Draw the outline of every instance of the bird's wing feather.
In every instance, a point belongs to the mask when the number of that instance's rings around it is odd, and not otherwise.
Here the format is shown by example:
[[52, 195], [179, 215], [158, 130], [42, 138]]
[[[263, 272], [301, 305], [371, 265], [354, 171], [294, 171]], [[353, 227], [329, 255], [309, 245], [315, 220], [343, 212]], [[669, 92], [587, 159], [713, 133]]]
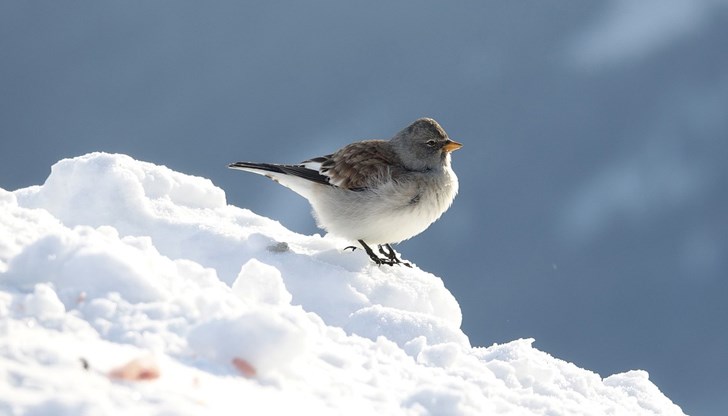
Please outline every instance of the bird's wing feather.
[[403, 173], [404, 169], [396, 154], [390, 151], [390, 143], [379, 140], [369, 140], [350, 144], [332, 154], [314, 158], [304, 161], [296, 165], [288, 165], [246, 162], [237, 162], [229, 165], [230, 168], [249, 171], [265, 175], [277, 180], [279, 175], [291, 175], [316, 183], [333, 186], [354, 191], [359, 191], [375, 187], [391, 178]]
[[393, 176], [400, 174], [399, 170], [404, 170], [397, 156], [390, 150], [388, 142], [377, 140], [369, 140], [350, 144], [331, 155], [325, 157], [312, 159], [303, 163], [320, 163], [319, 173], [329, 178], [329, 183], [341, 188], [357, 191], [375, 187]]
[[242, 162], [238, 162], [228, 165], [231, 169], [246, 170], [265, 175], [268, 172], [276, 174], [280, 174], [296, 176], [310, 181], [326, 185], [329, 185], [329, 178], [321, 174], [320, 174], [318, 170], [311, 169], [302, 164], [303, 165], [285, 165], [264, 163]]

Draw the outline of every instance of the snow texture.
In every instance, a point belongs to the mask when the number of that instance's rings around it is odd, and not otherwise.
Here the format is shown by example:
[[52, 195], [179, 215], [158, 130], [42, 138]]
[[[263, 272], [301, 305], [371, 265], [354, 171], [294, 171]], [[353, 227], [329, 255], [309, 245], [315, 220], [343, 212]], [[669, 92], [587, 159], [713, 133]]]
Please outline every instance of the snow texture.
[[293, 233], [274, 221], [226, 204], [225, 193], [206, 179], [190, 176], [122, 155], [95, 153], [55, 163], [45, 184], [10, 192], [0, 189], [0, 414], [18, 415], [177, 414], [349, 414], [466, 415], [500, 414], [597, 415], [680, 415], [683, 411], [660, 392], [643, 370], [604, 377], [535, 349], [531, 338], [485, 348], [472, 346], [460, 328], [462, 317], [458, 303], [438, 277], [416, 268], [375, 266], [362, 251], [342, 251], [350, 243], [328, 236], [306, 236]]

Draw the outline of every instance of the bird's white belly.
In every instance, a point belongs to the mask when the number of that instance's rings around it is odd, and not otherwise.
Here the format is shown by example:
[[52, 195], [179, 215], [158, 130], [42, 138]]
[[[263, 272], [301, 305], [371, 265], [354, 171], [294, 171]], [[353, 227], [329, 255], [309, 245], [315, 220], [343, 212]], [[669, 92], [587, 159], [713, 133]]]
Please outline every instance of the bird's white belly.
[[425, 230], [436, 220], [440, 217], [441, 213], [437, 213], [430, 210], [426, 210], [415, 208], [409, 209], [405, 209], [385, 215], [378, 216], [369, 220], [359, 221], [360, 225], [356, 225], [351, 229], [352, 235], [364, 235], [361, 239], [368, 243], [375, 244], [396, 243], [410, 238], [421, 233]]
[[[410, 238], [424, 231], [448, 209], [457, 193], [458, 185], [456, 176], [450, 170], [451, 176], [449, 180], [418, 189], [406, 189], [393, 185], [373, 191], [354, 192], [330, 188], [323, 190], [335, 192], [326, 192], [315, 199], [317, 203], [313, 204], [314, 214], [320, 227], [335, 235], [353, 241], [362, 240], [370, 244], [396, 243]], [[417, 196], [417, 202], [412, 201]]]

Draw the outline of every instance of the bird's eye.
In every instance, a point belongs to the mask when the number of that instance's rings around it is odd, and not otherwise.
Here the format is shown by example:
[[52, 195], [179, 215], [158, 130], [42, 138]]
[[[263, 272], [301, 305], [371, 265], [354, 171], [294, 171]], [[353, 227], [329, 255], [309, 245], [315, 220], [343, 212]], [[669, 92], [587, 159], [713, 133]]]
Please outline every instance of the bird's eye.
[[432, 139], [426, 142], [426, 145], [430, 147], [434, 147], [436, 143], [436, 141]]

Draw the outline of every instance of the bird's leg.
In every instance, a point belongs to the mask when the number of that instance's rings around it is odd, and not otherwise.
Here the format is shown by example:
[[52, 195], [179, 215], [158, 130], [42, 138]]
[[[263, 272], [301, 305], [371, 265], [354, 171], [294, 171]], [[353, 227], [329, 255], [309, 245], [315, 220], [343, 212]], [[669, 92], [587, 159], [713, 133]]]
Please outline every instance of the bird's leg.
[[[381, 258], [375, 254], [373, 250], [362, 240], [358, 240], [358, 241], [373, 262], [374, 262], [378, 265], [386, 264], [392, 266], [396, 263], [394, 261], [388, 258]], [[381, 246], [380, 249], [381, 252]]]
[[364, 241], [360, 239], [358, 241], [365, 251], [369, 256], [372, 261], [379, 265], [384, 264], [383, 262], [387, 259], [383, 259], [377, 256], [373, 251]]
[[[401, 260], [397, 255], [396, 251], [392, 248], [390, 244], [384, 244], [384, 246], [380, 245], [379, 247], [379, 251], [386, 256], [389, 260], [395, 264], [402, 264], [406, 266], [411, 268], [413, 266], [409, 263]], [[387, 252], [384, 251], [383, 247], [386, 247]]]
[[378, 245], [378, 251], [383, 255], [389, 259], [392, 260], [397, 260], [392, 255], [391, 249], [388, 253], [384, 250], [384, 246], [390, 247], [389, 246], [388, 244], [383, 245]]
[[[378, 251], [385, 257], [380, 257], [361, 239], [358, 241], [372, 261], [373, 261], [378, 265], [386, 264], [385, 265], [393, 266], [396, 264], [401, 264], [411, 268], [411, 264], [403, 261], [397, 257], [397, 254], [389, 244], [382, 245], [378, 245]], [[345, 250], [350, 248], [353, 252], [358, 247], [350, 246], [345, 248]]]

